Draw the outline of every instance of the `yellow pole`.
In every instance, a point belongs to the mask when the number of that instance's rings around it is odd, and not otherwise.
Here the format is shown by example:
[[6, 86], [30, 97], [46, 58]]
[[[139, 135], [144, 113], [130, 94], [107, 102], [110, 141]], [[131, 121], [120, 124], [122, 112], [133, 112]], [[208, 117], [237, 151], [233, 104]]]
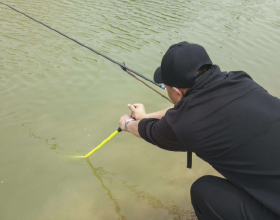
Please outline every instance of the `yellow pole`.
[[76, 158], [87, 158], [97, 151], [98, 150], [108, 142], [115, 137], [118, 133], [122, 131], [121, 128], [119, 128], [114, 132], [106, 139], [99, 145], [86, 155], [84, 156], [73, 156]]

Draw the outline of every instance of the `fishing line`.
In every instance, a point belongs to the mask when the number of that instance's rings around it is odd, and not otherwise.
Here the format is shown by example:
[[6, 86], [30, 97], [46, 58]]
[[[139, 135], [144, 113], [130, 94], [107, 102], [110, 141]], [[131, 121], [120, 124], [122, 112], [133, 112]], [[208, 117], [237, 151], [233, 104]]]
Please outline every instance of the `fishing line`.
[[[164, 98], [171, 102], [172, 104], [172, 102], [170, 99], [151, 87], [143, 81], [136, 77], [134, 74], [146, 80], [163, 89], [165, 89], [165, 86], [159, 84], [150, 79], [143, 75], [131, 69], [125, 65], [125, 63], [122, 64], [107, 56], [82, 43], [77, 40], [72, 38], [61, 32], [57, 30], [30, 16], [18, 10], [13, 7], [2, 2], [0, 2], [2, 4], [21, 14], [46, 27], [69, 39], [82, 46], [103, 57], [118, 65], [126, 72], [144, 84], [151, 89], [156, 92]], [[135, 73], [133, 74], [131, 72]]]

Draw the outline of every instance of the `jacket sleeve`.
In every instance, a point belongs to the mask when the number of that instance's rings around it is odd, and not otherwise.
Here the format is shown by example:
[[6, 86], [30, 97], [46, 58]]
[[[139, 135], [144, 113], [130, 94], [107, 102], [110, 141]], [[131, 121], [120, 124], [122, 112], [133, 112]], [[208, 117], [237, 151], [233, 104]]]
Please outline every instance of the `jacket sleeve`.
[[138, 127], [138, 131], [141, 137], [148, 142], [161, 148], [166, 150], [175, 151], [187, 151], [183, 146], [178, 140], [171, 126], [167, 122], [165, 117], [164, 116], [161, 120], [153, 118], [149, 119], [143, 119], [139, 122]]

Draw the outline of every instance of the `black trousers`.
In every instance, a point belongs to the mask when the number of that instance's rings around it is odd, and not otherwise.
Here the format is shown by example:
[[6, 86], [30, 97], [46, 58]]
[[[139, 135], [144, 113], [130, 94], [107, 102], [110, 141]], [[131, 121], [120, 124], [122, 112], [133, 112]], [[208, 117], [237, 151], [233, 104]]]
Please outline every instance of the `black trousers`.
[[194, 209], [197, 216], [199, 220], [280, 220], [280, 216], [278, 216], [265, 207], [256, 200], [246, 192], [241, 190], [231, 183], [228, 180], [213, 176], [203, 176], [194, 182], [191, 188], [191, 198]]

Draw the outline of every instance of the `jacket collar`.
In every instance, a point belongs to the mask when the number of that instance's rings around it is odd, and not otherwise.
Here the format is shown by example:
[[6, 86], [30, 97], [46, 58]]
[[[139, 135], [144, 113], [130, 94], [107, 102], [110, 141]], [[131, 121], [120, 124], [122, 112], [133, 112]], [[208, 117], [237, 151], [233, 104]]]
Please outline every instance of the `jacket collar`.
[[197, 92], [203, 89], [208, 87], [213, 84], [226, 78], [228, 73], [226, 72], [221, 72], [220, 68], [216, 65], [212, 65], [212, 67], [202, 75], [199, 78], [194, 86], [187, 90], [187, 91], [183, 97], [178, 103], [175, 107], [175, 108], [180, 106], [184, 98], [188, 97], [188, 96]]

